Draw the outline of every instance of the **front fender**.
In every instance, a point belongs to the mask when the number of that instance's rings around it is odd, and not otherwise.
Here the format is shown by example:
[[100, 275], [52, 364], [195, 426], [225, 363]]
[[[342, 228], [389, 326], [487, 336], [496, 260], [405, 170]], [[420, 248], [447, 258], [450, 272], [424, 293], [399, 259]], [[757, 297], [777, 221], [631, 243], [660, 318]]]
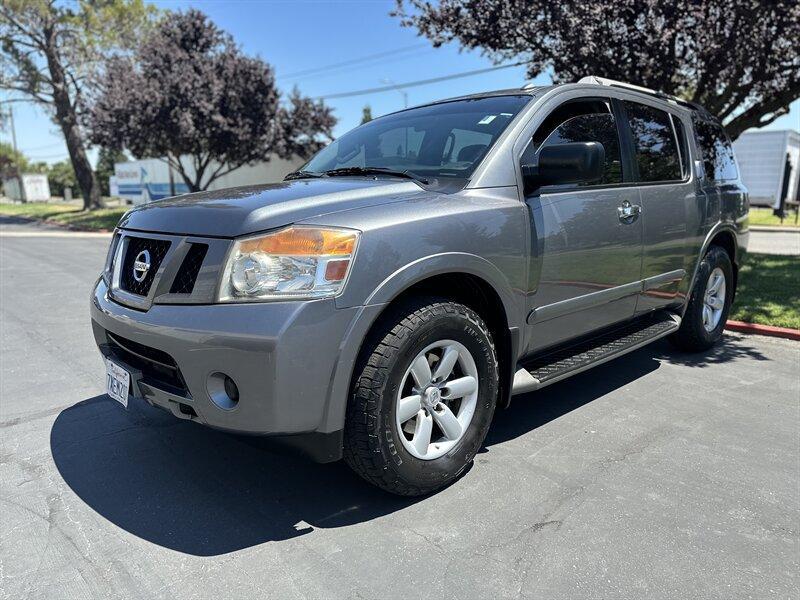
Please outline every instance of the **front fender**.
[[519, 326], [524, 315], [524, 309], [515, 298], [514, 290], [502, 272], [488, 260], [468, 253], [451, 252], [424, 257], [414, 261], [397, 270], [378, 284], [352, 321], [339, 347], [339, 355], [330, 386], [324, 415], [318, 431], [333, 432], [343, 428], [353, 372], [362, 344], [370, 329], [383, 311], [393, 300], [410, 287], [426, 279], [443, 274], [464, 273], [484, 279], [495, 290], [504, 306], [509, 327]]
[[423, 280], [443, 274], [461, 273], [473, 275], [486, 281], [496, 291], [504, 306], [509, 326], [513, 326], [519, 323], [521, 308], [516, 300], [512, 286], [501, 270], [487, 259], [472, 254], [459, 252], [448, 252], [424, 257], [414, 261], [397, 270], [377, 285], [366, 301], [366, 305], [387, 303], [413, 285]]

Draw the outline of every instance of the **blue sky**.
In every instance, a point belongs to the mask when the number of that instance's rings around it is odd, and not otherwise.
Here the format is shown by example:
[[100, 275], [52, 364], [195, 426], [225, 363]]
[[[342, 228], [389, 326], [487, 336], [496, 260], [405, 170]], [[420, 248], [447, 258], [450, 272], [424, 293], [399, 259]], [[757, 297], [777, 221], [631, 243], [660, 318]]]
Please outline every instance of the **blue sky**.
[[[259, 56], [275, 67], [280, 89], [288, 91], [295, 84], [303, 94], [314, 97], [386, 85], [386, 79], [397, 84], [489, 67], [491, 62], [476, 52], [460, 52], [455, 45], [434, 49], [423, 39], [417, 37], [414, 30], [400, 27], [398, 19], [388, 16], [394, 5], [393, 0], [206, 0], [202, 1], [155, 1], [161, 8], [182, 9], [193, 6], [208, 14], [219, 26], [230, 33], [248, 54]], [[34, 160], [55, 162], [68, 156], [58, 129], [41, 109], [27, 104], [14, 104], [18, 147]], [[526, 82], [523, 66], [407, 89], [409, 106], [439, 98], [485, 90], [519, 86]], [[364, 96], [328, 100], [339, 120], [335, 133], [339, 135], [358, 124], [365, 104], [370, 104], [374, 117], [402, 108], [404, 99], [400, 91], [391, 91]], [[380, 53], [391, 53], [371, 61], [305, 76], [288, 77], [295, 73], [373, 55]], [[768, 129], [800, 128], [800, 101], [794, 101], [789, 114], [771, 124]], [[11, 141], [7, 131], [0, 135], [1, 141]], [[536, 81], [545, 83], [550, 80], [543, 75]]]

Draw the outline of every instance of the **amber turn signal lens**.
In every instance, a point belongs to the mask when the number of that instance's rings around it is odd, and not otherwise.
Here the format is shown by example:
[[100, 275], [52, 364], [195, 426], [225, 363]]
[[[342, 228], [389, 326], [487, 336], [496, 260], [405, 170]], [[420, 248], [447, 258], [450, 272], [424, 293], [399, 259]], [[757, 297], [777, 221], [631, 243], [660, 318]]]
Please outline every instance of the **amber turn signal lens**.
[[342, 260], [332, 260], [327, 263], [325, 273], [325, 279], [330, 282], [341, 281], [345, 279], [350, 261], [350, 259], [346, 259]]
[[357, 233], [336, 229], [310, 228], [298, 228], [290, 227], [279, 232], [254, 239], [242, 242], [240, 250], [243, 254], [258, 251], [273, 255], [296, 256], [323, 256], [327, 255], [346, 256], [353, 254]]

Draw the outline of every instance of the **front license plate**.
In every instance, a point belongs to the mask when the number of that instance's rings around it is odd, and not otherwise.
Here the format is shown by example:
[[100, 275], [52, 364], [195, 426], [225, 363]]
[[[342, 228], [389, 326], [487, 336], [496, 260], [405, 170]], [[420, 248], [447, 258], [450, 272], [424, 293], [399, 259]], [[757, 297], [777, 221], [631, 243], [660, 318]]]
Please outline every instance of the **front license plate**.
[[121, 403], [126, 409], [128, 405], [128, 398], [130, 383], [130, 374], [124, 369], [110, 360], [106, 360], [106, 390], [108, 395], [113, 399]]

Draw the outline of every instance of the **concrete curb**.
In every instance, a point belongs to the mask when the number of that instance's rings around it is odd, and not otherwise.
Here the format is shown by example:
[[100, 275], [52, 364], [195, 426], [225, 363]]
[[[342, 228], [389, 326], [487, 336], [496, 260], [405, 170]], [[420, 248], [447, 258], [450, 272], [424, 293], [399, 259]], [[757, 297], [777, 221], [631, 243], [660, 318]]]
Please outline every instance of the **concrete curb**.
[[761, 232], [780, 233], [795, 233], [800, 234], [800, 226], [749, 226], [749, 231]]
[[800, 330], [788, 328], [770, 326], [729, 320], [726, 324], [725, 328], [729, 330], [750, 334], [762, 335], [800, 341]]
[[36, 224], [41, 224], [59, 228], [65, 232], [86, 233], [94, 233], [106, 235], [109, 235], [113, 233], [113, 229], [90, 229], [61, 223], [57, 221], [47, 219], [18, 215], [14, 215], [4, 214], [0, 212], [0, 217], [5, 217], [22, 220], [23, 221]]

